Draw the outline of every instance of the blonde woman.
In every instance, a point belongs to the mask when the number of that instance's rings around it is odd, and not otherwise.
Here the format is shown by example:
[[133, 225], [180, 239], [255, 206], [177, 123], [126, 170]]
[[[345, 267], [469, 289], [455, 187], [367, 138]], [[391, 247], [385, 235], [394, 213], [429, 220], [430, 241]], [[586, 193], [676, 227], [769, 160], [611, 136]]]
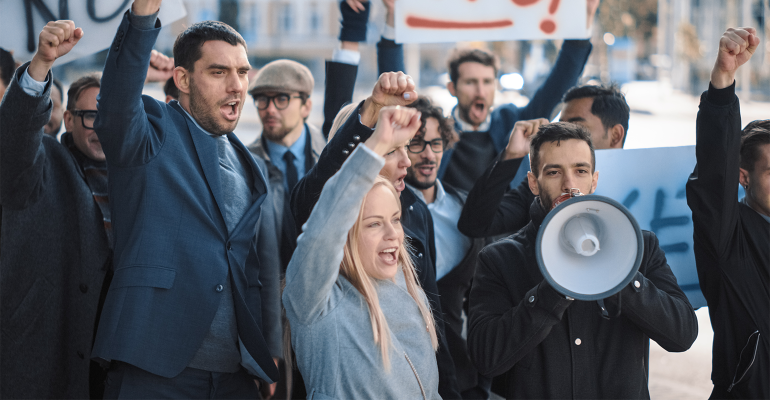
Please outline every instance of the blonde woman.
[[291, 331], [291, 341], [299, 368], [304, 378], [309, 399], [348, 398], [438, 399], [438, 373], [435, 354], [437, 339], [432, 315], [425, 295], [416, 278], [400, 222], [401, 209], [397, 193], [390, 181], [377, 176], [385, 163], [384, 156], [408, 142], [420, 126], [420, 115], [416, 110], [407, 108], [383, 108], [375, 132], [349, 156], [341, 168], [325, 185], [320, 198], [306, 224], [286, 273], [286, 285], [282, 297]]

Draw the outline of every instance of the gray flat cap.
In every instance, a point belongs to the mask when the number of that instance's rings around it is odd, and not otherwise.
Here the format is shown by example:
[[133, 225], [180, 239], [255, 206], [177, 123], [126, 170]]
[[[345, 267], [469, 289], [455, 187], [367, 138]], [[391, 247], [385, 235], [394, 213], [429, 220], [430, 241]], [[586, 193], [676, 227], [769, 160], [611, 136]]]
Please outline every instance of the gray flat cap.
[[267, 92], [299, 92], [311, 95], [314, 85], [314, 79], [309, 69], [298, 62], [286, 59], [279, 59], [271, 62], [262, 67], [255, 77], [254, 81], [249, 91], [252, 96], [256, 94]]

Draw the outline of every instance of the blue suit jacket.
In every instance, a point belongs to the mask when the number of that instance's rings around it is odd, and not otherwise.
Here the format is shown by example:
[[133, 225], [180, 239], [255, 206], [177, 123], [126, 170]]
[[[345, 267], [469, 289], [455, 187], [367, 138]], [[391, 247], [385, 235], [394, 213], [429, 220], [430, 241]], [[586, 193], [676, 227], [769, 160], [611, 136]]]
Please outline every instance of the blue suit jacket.
[[278, 374], [262, 335], [259, 272], [255, 243], [256, 225], [267, 190], [263, 175], [243, 144], [230, 132], [228, 138], [249, 163], [253, 176], [254, 202], [230, 235], [222, 214], [222, 190], [219, 175], [219, 160], [215, 141], [193, 123], [177, 103], [168, 105], [141, 94], [152, 47], [160, 29], [140, 30], [130, 24], [126, 14], [120, 26], [106, 61], [98, 102], [99, 115], [94, 125], [108, 161], [113, 226], [115, 237], [115, 274], [104, 305], [92, 354], [94, 358], [123, 361], [163, 377], [174, 377], [188, 365], [208, 332], [222, 295], [222, 286], [230, 273], [242, 358], [253, 357], [252, 372], [268, 380], [276, 380]]

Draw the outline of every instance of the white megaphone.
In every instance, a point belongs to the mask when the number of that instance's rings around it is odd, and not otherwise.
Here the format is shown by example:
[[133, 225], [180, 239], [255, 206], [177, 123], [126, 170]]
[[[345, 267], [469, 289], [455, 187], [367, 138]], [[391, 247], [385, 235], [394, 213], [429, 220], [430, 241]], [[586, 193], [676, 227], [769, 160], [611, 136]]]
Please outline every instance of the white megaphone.
[[637, 221], [625, 207], [616, 201], [606, 197], [595, 195], [578, 195], [569, 199], [570, 195], [563, 195], [569, 198], [559, 204], [547, 214], [538, 232], [536, 244], [536, 258], [541, 272], [549, 284], [562, 294], [578, 300], [599, 300], [604, 299], [618, 292], [633, 279], [641, 263], [643, 252], [643, 237]]

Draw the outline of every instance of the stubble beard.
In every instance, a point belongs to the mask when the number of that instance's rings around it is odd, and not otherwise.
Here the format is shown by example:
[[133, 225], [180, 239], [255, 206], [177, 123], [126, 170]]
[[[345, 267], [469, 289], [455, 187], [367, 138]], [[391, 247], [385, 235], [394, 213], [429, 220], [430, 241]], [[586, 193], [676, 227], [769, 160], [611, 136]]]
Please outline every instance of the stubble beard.
[[191, 77], [190, 88], [190, 110], [193, 117], [200, 126], [209, 133], [219, 136], [225, 135], [233, 131], [239, 121], [240, 115], [240, 109], [238, 117], [231, 128], [218, 122], [215, 113], [220, 111], [218, 109], [213, 110], [217, 101], [212, 101], [198, 91], [193, 79]]

